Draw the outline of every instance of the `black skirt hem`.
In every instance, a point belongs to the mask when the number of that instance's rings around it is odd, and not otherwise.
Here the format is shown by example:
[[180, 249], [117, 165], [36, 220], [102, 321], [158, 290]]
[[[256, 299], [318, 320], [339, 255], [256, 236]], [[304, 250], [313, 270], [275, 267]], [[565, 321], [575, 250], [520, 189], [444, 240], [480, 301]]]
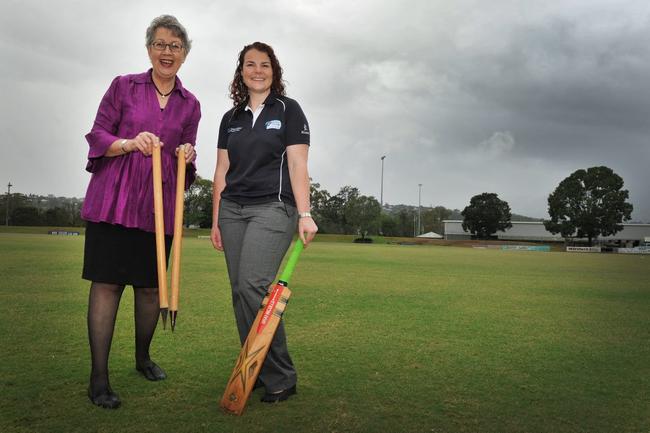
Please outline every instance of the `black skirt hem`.
[[[138, 229], [130, 228], [115, 224], [87, 222], [85, 238], [84, 259], [82, 274], [82, 278], [94, 282], [122, 285], [131, 285], [135, 287], [158, 287], [158, 278], [156, 254], [155, 234]], [[165, 238], [166, 262], [168, 263], [171, 249], [172, 237], [166, 234]]]

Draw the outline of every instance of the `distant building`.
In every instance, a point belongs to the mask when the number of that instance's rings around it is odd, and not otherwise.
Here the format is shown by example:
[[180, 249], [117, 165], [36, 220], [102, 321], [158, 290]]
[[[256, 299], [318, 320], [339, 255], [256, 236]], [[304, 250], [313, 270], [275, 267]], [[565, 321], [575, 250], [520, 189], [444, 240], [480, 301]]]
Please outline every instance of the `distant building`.
[[[505, 240], [539, 241], [550, 242], [561, 242], [565, 239], [559, 234], [553, 234], [546, 230], [542, 222], [530, 222], [512, 221], [512, 228], [505, 231], [499, 231], [495, 234], [498, 239]], [[622, 224], [623, 229], [614, 235], [598, 237], [595, 242], [609, 242], [627, 246], [634, 246], [643, 244], [646, 237], [650, 237], [650, 224]], [[463, 230], [462, 225], [462, 220], [444, 220], [444, 238], [450, 240], [471, 239], [471, 234]]]

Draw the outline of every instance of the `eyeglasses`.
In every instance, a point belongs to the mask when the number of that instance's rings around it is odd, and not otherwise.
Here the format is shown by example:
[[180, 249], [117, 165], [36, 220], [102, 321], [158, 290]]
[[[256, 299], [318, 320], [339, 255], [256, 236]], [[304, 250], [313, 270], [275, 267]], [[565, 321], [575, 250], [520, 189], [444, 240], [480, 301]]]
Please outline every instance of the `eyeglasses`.
[[157, 51], [165, 51], [166, 48], [169, 47], [170, 51], [175, 54], [179, 53], [184, 49], [183, 45], [176, 42], [168, 43], [166, 43], [162, 41], [154, 41], [151, 45], [151, 47]]

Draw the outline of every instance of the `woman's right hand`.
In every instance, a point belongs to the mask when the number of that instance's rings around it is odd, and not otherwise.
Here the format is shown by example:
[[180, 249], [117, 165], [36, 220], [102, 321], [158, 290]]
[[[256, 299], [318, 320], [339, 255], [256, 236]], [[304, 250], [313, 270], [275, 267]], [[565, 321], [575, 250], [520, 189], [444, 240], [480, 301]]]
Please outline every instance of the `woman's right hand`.
[[158, 146], [162, 147], [164, 145], [157, 136], [149, 132], [143, 131], [131, 140], [134, 144], [136, 149], [146, 156], [150, 156], [152, 153], [153, 146]]
[[212, 244], [214, 248], [220, 251], [223, 251], [223, 247], [220, 230], [219, 229], [217, 225], [214, 225], [211, 230], [211, 234], [210, 236]]

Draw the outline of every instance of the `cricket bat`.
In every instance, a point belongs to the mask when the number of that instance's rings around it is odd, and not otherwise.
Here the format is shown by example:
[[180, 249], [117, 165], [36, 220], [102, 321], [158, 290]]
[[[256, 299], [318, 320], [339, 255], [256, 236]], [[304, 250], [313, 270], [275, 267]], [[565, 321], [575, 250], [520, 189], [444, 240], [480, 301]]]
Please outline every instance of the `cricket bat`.
[[256, 318], [243, 345], [221, 401], [220, 405], [226, 412], [237, 415], [242, 415], [248, 399], [252, 391], [269, 349], [291, 293], [288, 284], [298, 259], [303, 249], [303, 244], [301, 240], [297, 239], [287, 263], [277, 283], [267, 294], [263, 300]]

